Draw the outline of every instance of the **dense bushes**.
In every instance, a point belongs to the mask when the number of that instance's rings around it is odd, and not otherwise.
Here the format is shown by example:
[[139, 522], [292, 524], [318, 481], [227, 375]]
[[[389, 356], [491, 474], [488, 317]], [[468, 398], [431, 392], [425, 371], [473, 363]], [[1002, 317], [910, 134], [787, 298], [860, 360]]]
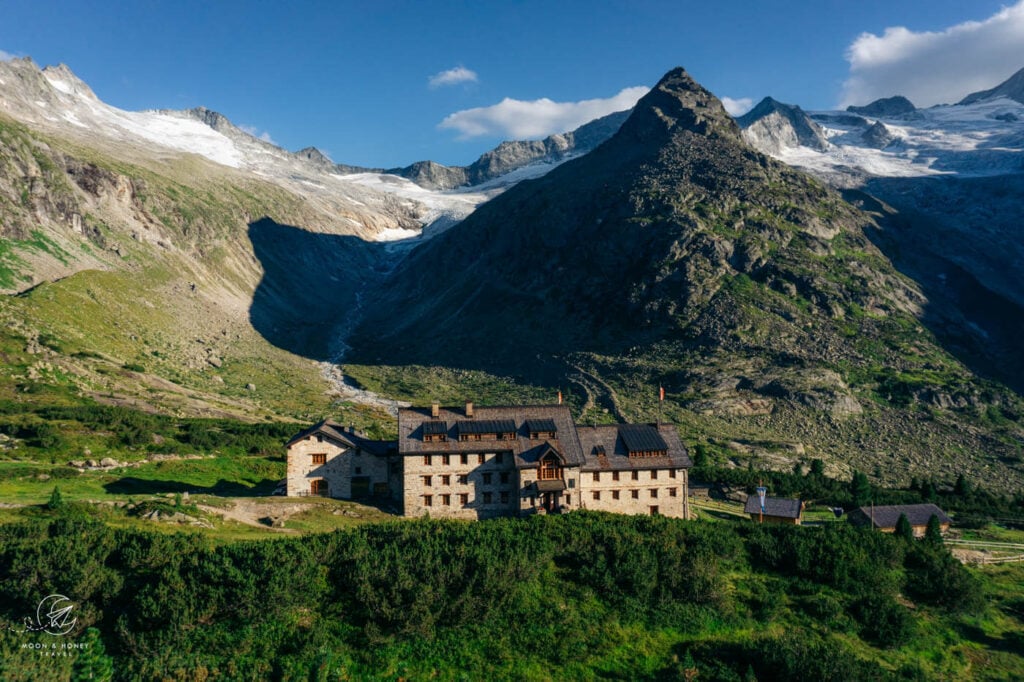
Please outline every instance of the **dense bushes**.
[[232, 420], [189, 418], [176, 418], [120, 407], [95, 404], [66, 406], [51, 405], [10, 409], [10, 404], [4, 402], [0, 407], [0, 432], [19, 438], [50, 455], [64, 451], [78, 455], [83, 447], [143, 450], [153, 452], [209, 452], [215, 450], [231, 454], [283, 454], [283, 443], [298, 430], [298, 426], [290, 423], [248, 423]]
[[[113, 529], [74, 515], [68, 504], [50, 521], [0, 527], [0, 617], [17, 623], [44, 595], [59, 591], [76, 601], [80, 629], [95, 627], [96, 657], [52, 669], [69, 675], [73, 664], [103, 671], [110, 656], [116, 679], [198, 677], [197, 671], [233, 678], [303, 678], [320, 675], [423, 677], [436, 670], [476, 677], [536, 677], [538, 670], [579, 676], [589, 660], [610, 655], [618, 677], [675, 676], [692, 664], [706, 680], [842, 679], [843, 671], [857, 671], [857, 680], [894, 677], [848, 648], [842, 638], [854, 633], [883, 648], [901, 645], [914, 636], [914, 618], [896, 596], [901, 591], [947, 610], [973, 605], [971, 578], [938, 547], [841, 526], [819, 529], [687, 522], [659, 517], [626, 517], [594, 513], [475, 523], [421, 521], [375, 525], [321, 536], [214, 546], [200, 535], [163, 535]], [[691, 643], [670, 662], [665, 652], [643, 656], [612, 655], [613, 648], [635, 646], [621, 633], [661, 629]], [[19, 634], [0, 632], [0, 677], [19, 678], [34, 660], [19, 653]]]

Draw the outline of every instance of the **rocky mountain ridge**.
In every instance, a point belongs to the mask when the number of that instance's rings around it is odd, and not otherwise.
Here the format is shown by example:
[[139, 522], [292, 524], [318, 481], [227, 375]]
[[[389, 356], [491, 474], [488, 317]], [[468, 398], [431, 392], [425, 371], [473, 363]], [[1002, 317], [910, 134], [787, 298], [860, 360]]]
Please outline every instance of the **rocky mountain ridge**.
[[[459, 188], [470, 188], [500, 180], [518, 170], [531, 166], [539, 167], [543, 172], [563, 161], [586, 153], [612, 135], [630, 113], [625, 111], [610, 114], [585, 124], [572, 131], [551, 135], [541, 140], [505, 141], [492, 150], [484, 153], [469, 166], [447, 166], [429, 160], [416, 162], [407, 166], [387, 169], [360, 167], [333, 163], [316, 148], [310, 147], [295, 153], [328, 171], [343, 174], [377, 173], [404, 177], [424, 188], [434, 190], [447, 190]], [[506, 184], [515, 184], [513, 180]]]
[[897, 95], [891, 97], [878, 99], [864, 106], [859, 106], [851, 105], [846, 108], [846, 111], [856, 114], [873, 117], [890, 117], [913, 113], [916, 109], [912, 102], [905, 97]]
[[[1014, 446], [989, 442], [971, 420], [993, 404], [1019, 404], [1011, 392], [982, 381], [948, 352], [925, 325], [934, 305], [868, 238], [894, 219], [883, 207], [863, 213], [813, 179], [754, 150], [717, 99], [677, 68], [644, 97], [614, 136], [591, 152], [497, 197], [447, 233], [414, 249], [371, 299], [347, 360], [357, 364], [434, 365], [509, 374], [528, 382], [572, 381], [572, 391], [586, 394], [587, 410], [607, 409], [620, 418], [638, 418], [654, 404], [629, 393], [662, 384], [672, 397], [671, 417], [717, 433], [745, 430], [748, 439], [801, 444], [863, 466], [872, 461], [892, 477], [955, 466], [986, 467], [1019, 481], [1020, 466], [990, 456], [967, 466], [955, 453], [959, 447], [985, 447], [1010, 457]], [[924, 417], [925, 404], [947, 410], [936, 422]]]
[[828, 148], [828, 142], [820, 126], [807, 115], [800, 107], [781, 103], [770, 97], [766, 97], [750, 111], [737, 118], [737, 122], [753, 145], [763, 151], [779, 152], [783, 149], [802, 146], [823, 151]]

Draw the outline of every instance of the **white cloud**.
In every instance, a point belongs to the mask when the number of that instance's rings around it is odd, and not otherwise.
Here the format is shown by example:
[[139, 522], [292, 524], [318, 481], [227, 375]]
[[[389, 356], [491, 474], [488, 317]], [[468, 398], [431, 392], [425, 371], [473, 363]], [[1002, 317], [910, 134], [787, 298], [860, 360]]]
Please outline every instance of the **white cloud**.
[[477, 73], [460, 65], [451, 69], [437, 73], [430, 77], [428, 81], [431, 88], [454, 85], [462, 83], [474, 83], [478, 82], [478, 77]]
[[276, 144], [276, 143], [267, 131], [261, 131], [255, 126], [241, 124], [237, 127], [244, 132], [265, 142], [272, 144]]
[[848, 48], [846, 57], [850, 64], [850, 74], [843, 86], [840, 105], [866, 104], [876, 99], [899, 94], [908, 97], [916, 106], [929, 106], [939, 103], [955, 103], [969, 93], [994, 87], [1024, 66], [1024, 0], [1019, 0], [1014, 6], [1006, 7], [987, 19], [962, 23], [937, 32], [916, 32], [903, 27], [890, 27], [880, 36], [869, 33], [861, 34]]
[[17, 58], [17, 55], [13, 54], [14, 53], [9, 53], [3, 50], [0, 50], [0, 61], [8, 61]]
[[720, 99], [724, 107], [729, 114], [734, 117], [740, 116], [748, 112], [753, 106], [753, 100], [750, 98], [731, 98], [723, 95]]
[[535, 139], [575, 129], [583, 124], [611, 113], [632, 108], [640, 98], [649, 91], [648, 87], [638, 86], [624, 89], [611, 98], [584, 100], [576, 102], [556, 102], [547, 98], [529, 101], [506, 98], [496, 105], [459, 111], [447, 116], [437, 127], [458, 130], [460, 139], [489, 135], [516, 139]]

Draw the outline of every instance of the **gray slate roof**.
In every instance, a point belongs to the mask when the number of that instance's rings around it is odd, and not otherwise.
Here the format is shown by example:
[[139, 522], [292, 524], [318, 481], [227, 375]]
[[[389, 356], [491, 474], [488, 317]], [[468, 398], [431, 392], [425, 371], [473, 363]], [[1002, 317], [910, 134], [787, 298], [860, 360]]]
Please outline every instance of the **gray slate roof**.
[[[569, 407], [565, 405], [537, 405], [527, 406], [474, 407], [474, 417], [467, 417], [462, 407], [440, 407], [438, 417], [432, 419], [430, 408], [402, 408], [398, 414], [398, 450], [402, 456], [451, 453], [511, 452], [519, 469], [536, 467], [539, 458], [550, 446], [561, 455], [567, 466], [581, 466], [584, 459]], [[511, 422], [511, 430], [517, 434], [514, 440], [459, 441], [458, 432], [466, 424], [480, 422], [500, 423]], [[449, 426], [447, 442], [424, 442], [422, 438], [424, 424], [432, 421], [445, 421]], [[527, 420], [543, 420], [553, 423], [556, 438], [542, 440], [530, 440]]]
[[686, 449], [673, 425], [662, 424], [658, 427], [651, 425], [640, 425], [649, 429], [650, 443], [657, 443], [656, 438], [664, 444], [664, 448], [649, 448], [653, 449], [665, 449], [668, 453], [663, 457], [630, 457], [622, 435], [622, 431], [629, 431], [633, 425], [624, 425], [576, 426], [585, 459], [583, 471], [668, 469], [691, 468], [693, 464]]
[[380, 441], [368, 439], [365, 435], [354, 432], [331, 420], [324, 420], [312, 426], [299, 432], [286, 443], [286, 447], [290, 447], [294, 444], [311, 436], [319, 434], [336, 442], [351, 447], [356, 447], [363, 451], [373, 455], [382, 456], [395, 453], [397, 443], [393, 441]]
[[926, 526], [932, 514], [936, 516], [941, 524], [947, 524], [952, 521], [937, 505], [930, 503], [921, 504], [878, 506], [873, 507], [868, 506], [860, 507], [851, 514], [851, 521], [866, 524], [872, 519], [876, 528], [895, 528], [901, 514], [905, 515], [912, 526]]
[[528, 419], [526, 422], [526, 431], [537, 433], [544, 432], [553, 432], [557, 431], [557, 427], [552, 419]]
[[475, 418], [457, 422], [456, 426], [459, 434], [487, 434], [510, 433], [516, 431], [516, 425], [514, 421], [509, 419], [480, 419]]
[[628, 452], [656, 451], [667, 451], [668, 446], [654, 425], [644, 424], [623, 424], [618, 426], [619, 435], [623, 442]]
[[[765, 503], [764, 515], [768, 516], [784, 518], [799, 518], [801, 513], [801, 503], [800, 499], [781, 498], [766, 496]], [[748, 514], [761, 514], [761, 509], [760, 500], [757, 494], [753, 494], [748, 497], [745, 507], [744, 512]]]

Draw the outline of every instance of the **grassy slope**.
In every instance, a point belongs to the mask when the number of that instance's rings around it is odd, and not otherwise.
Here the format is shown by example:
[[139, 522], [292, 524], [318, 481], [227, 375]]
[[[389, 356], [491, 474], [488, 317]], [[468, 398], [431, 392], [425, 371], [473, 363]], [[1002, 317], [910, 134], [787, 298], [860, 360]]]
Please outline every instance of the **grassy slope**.
[[[0, 287], [18, 291], [41, 278], [53, 278], [24, 293], [0, 299], [0, 343], [6, 359], [0, 370], [0, 396], [13, 396], [29, 384], [57, 386], [71, 396], [86, 397], [173, 414], [312, 420], [328, 414], [362, 426], [382, 415], [334, 405], [318, 364], [272, 345], [254, 329], [248, 318], [252, 294], [262, 276], [247, 232], [250, 222], [264, 215], [285, 223], [330, 230], [332, 218], [315, 210], [286, 190], [191, 156], [154, 159], [128, 148], [103, 151], [31, 130], [0, 115]], [[74, 215], [80, 216], [83, 233], [69, 229]], [[38, 341], [41, 348], [33, 355], [21, 352]]]

